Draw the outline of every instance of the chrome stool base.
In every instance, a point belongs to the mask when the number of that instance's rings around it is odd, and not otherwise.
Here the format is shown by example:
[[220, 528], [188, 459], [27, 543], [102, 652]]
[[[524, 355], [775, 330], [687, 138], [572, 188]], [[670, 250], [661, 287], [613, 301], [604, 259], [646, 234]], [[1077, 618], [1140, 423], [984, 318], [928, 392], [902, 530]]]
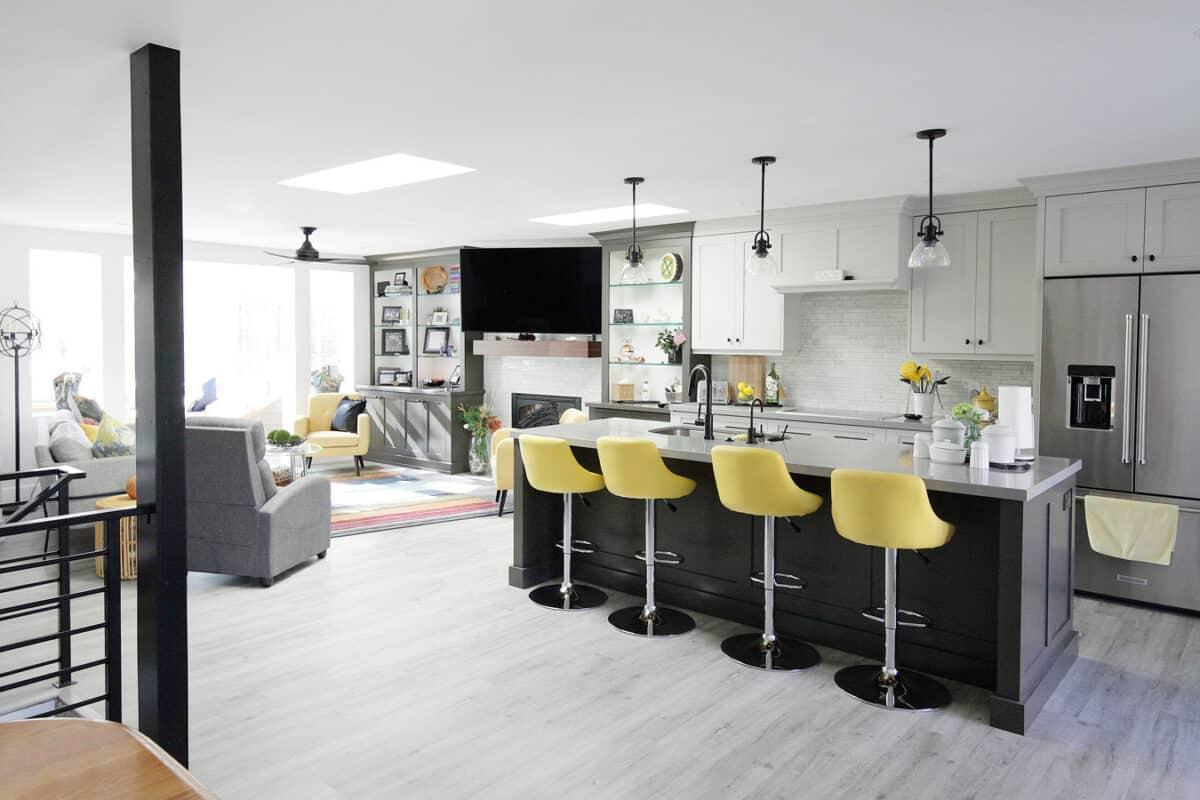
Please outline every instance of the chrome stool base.
[[635, 635], [649, 637], [667, 637], [686, 633], [695, 628], [695, 620], [686, 613], [670, 608], [658, 607], [651, 620], [642, 620], [643, 606], [629, 606], [615, 611], [609, 617], [610, 624], [624, 632]]
[[914, 711], [930, 711], [947, 706], [951, 701], [951, 696], [947, 688], [939, 682], [923, 674], [899, 669], [895, 684], [890, 687], [881, 682], [882, 665], [858, 665], [841, 669], [835, 675], [835, 682], [841, 689], [862, 702], [887, 708]]
[[729, 657], [747, 666], [770, 671], [798, 671], [817, 665], [821, 660], [819, 653], [810, 645], [800, 640], [785, 636], [777, 636], [773, 648], [764, 649], [762, 633], [749, 633], [732, 636], [722, 641], [721, 649]]
[[533, 589], [529, 594], [530, 599], [540, 605], [548, 608], [567, 611], [584, 610], [600, 607], [604, 605], [608, 598], [606, 593], [596, 588], [580, 584], [574, 584], [568, 594], [564, 595], [561, 591], [561, 584], [548, 584]]

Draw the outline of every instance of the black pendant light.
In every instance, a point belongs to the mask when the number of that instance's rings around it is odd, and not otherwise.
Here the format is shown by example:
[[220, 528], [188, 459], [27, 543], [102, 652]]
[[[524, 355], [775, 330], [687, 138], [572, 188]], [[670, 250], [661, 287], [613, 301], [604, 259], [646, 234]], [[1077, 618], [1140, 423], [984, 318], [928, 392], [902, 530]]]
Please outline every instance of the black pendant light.
[[632, 194], [632, 241], [627, 249], [626, 258], [620, 277], [620, 282], [626, 284], [647, 282], [647, 273], [644, 265], [642, 252], [637, 240], [637, 227], [636, 206], [637, 186], [644, 182], [644, 177], [628, 177], [624, 179], [624, 183], [631, 186]]
[[310, 237], [317, 229], [311, 226], [304, 226], [300, 228], [304, 236], [304, 240], [294, 253], [278, 253], [264, 250], [266, 254], [296, 262], [345, 264], [364, 265], [369, 263], [365, 259], [345, 258], [322, 258], [319, 252], [311, 242]]
[[946, 129], [937, 128], [917, 131], [916, 138], [929, 141], [929, 210], [927, 215], [922, 218], [920, 226], [921, 238], [910, 254], [908, 264], [909, 268], [925, 268], [948, 267], [951, 263], [948, 252], [940, 240], [943, 235], [940, 219], [933, 213], [933, 149], [935, 140], [944, 137], [947, 133]]
[[765, 230], [765, 173], [767, 165], [775, 163], [777, 159], [773, 156], [760, 156], [752, 158], [752, 163], [761, 166], [760, 200], [760, 227], [754, 238], [751, 252], [746, 262], [746, 271], [752, 275], [762, 275], [778, 271], [778, 262], [770, 252], [772, 246], [769, 235]]

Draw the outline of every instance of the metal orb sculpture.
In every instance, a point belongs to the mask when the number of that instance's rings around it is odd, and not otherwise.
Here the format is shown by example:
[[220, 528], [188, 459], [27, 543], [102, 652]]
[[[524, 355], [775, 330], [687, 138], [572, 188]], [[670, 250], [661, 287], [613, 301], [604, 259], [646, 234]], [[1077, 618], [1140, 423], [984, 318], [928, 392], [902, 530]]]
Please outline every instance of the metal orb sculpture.
[[40, 322], [30, 311], [15, 304], [0, 311], [0, 353], [13, 358], [18, 358], [29, 355], [40, 347], [42, 337]]

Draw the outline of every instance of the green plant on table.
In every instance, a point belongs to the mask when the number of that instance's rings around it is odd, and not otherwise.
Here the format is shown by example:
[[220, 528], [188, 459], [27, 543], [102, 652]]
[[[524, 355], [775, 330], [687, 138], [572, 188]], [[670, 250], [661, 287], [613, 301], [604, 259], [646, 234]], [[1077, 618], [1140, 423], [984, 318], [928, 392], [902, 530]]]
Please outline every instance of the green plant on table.
[[951, 410], [951, 416], [966, 426], [965, 440], [968, 446], [979, 439], [981, 423], [985, 421], [985, 412], [970, 403], [964, 402], [953, 406]]

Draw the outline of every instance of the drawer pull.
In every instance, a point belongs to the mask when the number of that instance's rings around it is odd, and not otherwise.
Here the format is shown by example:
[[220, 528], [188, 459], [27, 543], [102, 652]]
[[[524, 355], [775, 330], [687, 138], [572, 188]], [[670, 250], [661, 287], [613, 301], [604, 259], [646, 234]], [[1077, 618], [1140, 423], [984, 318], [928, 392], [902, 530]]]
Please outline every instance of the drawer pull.
[[1141, 586], [1148, 586], [1150, 582], [1146, 579], [1117, 573], [1115, 578], [1118, 582], [1131, 584]]
[[833, 438], [839, 439], [859, 441], [869, 441], [868, 437], [863, 437], [844, 435], [839, 435], [835, 434]]

